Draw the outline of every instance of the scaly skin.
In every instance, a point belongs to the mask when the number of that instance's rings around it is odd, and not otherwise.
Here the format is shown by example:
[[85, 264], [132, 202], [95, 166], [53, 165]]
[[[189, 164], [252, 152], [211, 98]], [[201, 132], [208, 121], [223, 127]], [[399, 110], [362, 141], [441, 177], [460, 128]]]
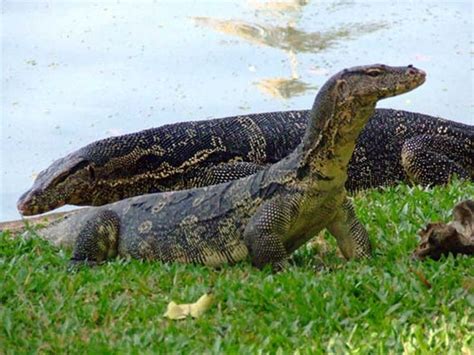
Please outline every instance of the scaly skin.
[[[53, 163], [49, 168], [39, 174], [32, 188], [19, 199], [18, 208], [23, 215], [43, 213], [66, 204], [87, 205], [101, 205], [142, 194], [185, 189], [225, 182], [253, 174], [265, 166], [276, 162], [291, 152], [300, 143], [310, 117], [311, 110], [256, 114], [203, 121], [178, 123], [102, 140], [90, 144]], [[346, 188], [349, 192], [410, 181], [425, 185], [446, 184], [455, 173], [459, 178], [474, 179], [474, 127], [422, 114], [388, 109], [377, 109], [358, 138], [355, 150], [349, 164]]]
[[374, 111], [376, 102], [381, 99], [409, 91], [424, 83], [425, 73], [413, 67], [391, 67], [378, 65], [347, 69], [333, 76], [320, 90], [314, 103], [309, 124], [302, 141], [289, 156], [253, 175], [226, 183], [194, 189], [145, 195], [124, 200], [111, 204], [78, 212], [65, 220], [50, 226], [40, 233], [51, 239], [60, 236], [77, 237], [73, 258], [74, 262], [98, 263], [114, 255], [168, 262], [196, 263], [214, 266], [238, 262], [250, 255], [253, 265], [260, 268], [268, 264], [276, 271], [284, 267], [290, 254], [325, 227], [334, 235], [344, 256], [348, 258], [369, 257], [372, 251], [366, 231], [356, 218], [346, 194], [347, 167], [355, 146], [356, 138]]

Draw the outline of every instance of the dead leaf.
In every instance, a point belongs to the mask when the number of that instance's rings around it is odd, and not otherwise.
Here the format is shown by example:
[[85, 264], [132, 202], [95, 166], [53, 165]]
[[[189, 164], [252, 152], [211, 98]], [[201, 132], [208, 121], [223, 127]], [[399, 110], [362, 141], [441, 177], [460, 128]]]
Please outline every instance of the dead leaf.
[[165, 312], [164, 317], [175, 320], [185, 319], [189, 315], [194, 318], [198, 318], [210, 308], [214, 300], [214, 296], [210, 293], [206, 293], [198, 299], [195, 303], [189, 304], [178, 304], [173, 301], [170, 302], [167, 307], [167, 311]]

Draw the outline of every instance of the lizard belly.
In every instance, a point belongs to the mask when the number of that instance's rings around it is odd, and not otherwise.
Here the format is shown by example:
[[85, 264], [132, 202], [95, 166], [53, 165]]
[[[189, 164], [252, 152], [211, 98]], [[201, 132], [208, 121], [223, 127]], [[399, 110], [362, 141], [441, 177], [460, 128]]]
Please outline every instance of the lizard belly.
[[[320, 198], [310, 198], [306, 201], [302, 202], [303, 207], [300, 214], [297, 217], [284, 239], [285, 248], [290, 253], [294, 251], [318, 234], [322, 230], [333, 220], [337, 212], [337, 207], [341, 205], [345, 194], [340, 193], [326, 199]], [[313, 201], [319, 201], [316, 203], [310, 203]]]

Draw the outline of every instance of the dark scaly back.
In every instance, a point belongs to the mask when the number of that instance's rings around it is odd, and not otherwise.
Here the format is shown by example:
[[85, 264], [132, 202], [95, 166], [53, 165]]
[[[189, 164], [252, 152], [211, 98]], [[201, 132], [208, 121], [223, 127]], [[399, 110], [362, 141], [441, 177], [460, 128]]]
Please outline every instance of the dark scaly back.
[[112, 137], [94, 142], [54, 162], [50, 167], [39, 174], [31, 189], [21, 196], [18, 202], [18, 208], [25, 215], [42, 213], [66, 204], [87, 205], [101, 205], [141, 194], [182, 189], [194, 187], [206, 168], [221, 163], [240, 161], [248, 161], [263, 165], [275, 162], [287, 155], [300, 141], [306, 125], [306, 111], [289, 111], [248, 115], [167, 125], [117, 137]]
[[[452, 141], [459, 142], [454, 150], [442, 145], [437, 147], [436, 152], [443, 154], [467, 169], [474, 180], [474, 126], [417, 113], [390, 109], [377, 109], [358, 138], [355, 150], [349, 164], [347, 190], [352, 191], [395, 184], [401, 181], [407, 182], [408, 178], [401, 164], [400, 157], [403, 144], [408, 140], [421, 135], [443, 136]], [[31, 189], [19, 199], [19, 209], [26, 215], [44, 212], [58, 207], [66, 203], [84, 205], [93, 204], [90, 190], [98, 191], [99, 187], [93, 183], [97, 171], [93, 167], [105, 163], [111, 154], [119, 161], [119, 151], [129, 155], [136, 142], [150, 139], [149, 135], [160, 136], [163, 128], [184, 132], [178, 128], [189, 123], [178, 123], [96, 142], [56, 161], [39, 175]], [[254, 120], [267, 138], [265, 157], [271, 162], [278, 160], [294, 149], [301, 139], [311, 112], [310, 110], [263, 113], [244, 116]], [[224, 128], [219, 128], [217, 122], [232, 126], [231, 122], [239, 117], [231, 117], [226, 119], [203, 121], [199, 122], [204, 129], [208, 122], [216, 121], [216, 129], [229, 135], [222, 137], [229, 148], [224, 156], [211, 155], [212, 163], [205, 160], [197, 164], [179, 179], [177, 175], [157, 180], [148, 180], [149, 184], [139, 184], [120, 192], [127, 197], [157, 191], [156, 185], [161, 185], [162, 189], [170, 190], [183, 183], [186, 177], [187, 183], [192, 185], [194, 178], [202, 177], [201, 165], [221, 163], [230, 156], [245, 158], [251, 162], [249, 157], [239, 152], [240, 144], [248, 139], [239, 135], [231, 134]], [[114, 175], [134, 178], [134, 160], [123, 161], [115, 165]], [[204, 146], [199, 140], [185, 152], [190, 156]], [[113, 192], [109, 192], [107, 203], [114, 201]], [[182, 137], [176, 134], [175, 138], [178, 142]], [[109, 178], [101, 176], [104, 181]]]
[[[300, 112], [288, 113], [293, 116], [294, 120], [277, 119], [281, 124], [274, 125], [275, 117], [267, 114], [231, 117], [205, 121], [185, 122], [178, 125], [172, 124], [142, 132], [136, 136], [132, 134], [124, 140], [120, 139], [100, 141], [100, 145], [91, 146], [87, 155], [98, 155], [97, 163], [103, 175], [98, 177], [98, 188], [93, 192], [92, 205], [108, 204], [111, 195], [114, 201], [139, 194], [183, 189], [195, 187], [204, 169], [219, 164], [238, 161], [249, 161], [263, 165], [275, 162], [287, 155], [292, 147], [296, 146], [305, 127], [305, 119]], [[101, 146], [116, 147], [113, 154], [107, 154], [108, 158], [101, 161]], [[129, 166], [128, 172], [124, 174], [124, 166]]]

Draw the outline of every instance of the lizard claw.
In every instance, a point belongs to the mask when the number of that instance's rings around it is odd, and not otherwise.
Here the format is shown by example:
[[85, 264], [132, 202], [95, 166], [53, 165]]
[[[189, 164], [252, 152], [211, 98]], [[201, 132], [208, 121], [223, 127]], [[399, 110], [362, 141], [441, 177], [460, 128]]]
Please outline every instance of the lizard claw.
[[92, 260], [82, 259], [84, 260], [74, 259], [72, 257], [68, 264], [67, 271], [70, 272], [74, 272], [85, 266], [90, 267], [94, 267], [99, 265], [103, 263], [101, 262], [100, 262]]

